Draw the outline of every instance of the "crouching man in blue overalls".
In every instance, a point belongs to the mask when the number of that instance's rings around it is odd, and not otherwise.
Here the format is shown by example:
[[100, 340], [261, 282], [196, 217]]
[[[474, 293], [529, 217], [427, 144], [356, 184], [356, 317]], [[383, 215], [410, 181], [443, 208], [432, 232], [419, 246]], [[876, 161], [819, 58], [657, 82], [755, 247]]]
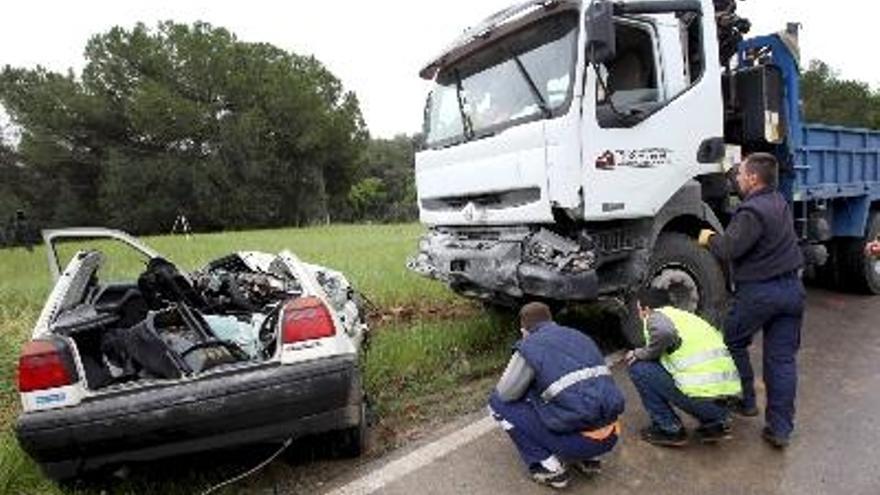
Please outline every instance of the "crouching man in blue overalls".
[[535, 482], [557, 488], [567, 487], [570, 478], [566, 467], [571, 464], [589, 476], [597, 473], [600, 465], [597, 457], [610, 451], [617, 442], [620, 428], [618, 418], [624, 409], [624, 397], [614, 382], [602, 356], [595, 343], [582, 332], [555, 324], [549, 308], [543, 303], [529, 303], [520, 310], [520, 321], [523, 337], [515, 346], [515, 351], [490, 398], [489, 405], [490, 412], [512, 439]]

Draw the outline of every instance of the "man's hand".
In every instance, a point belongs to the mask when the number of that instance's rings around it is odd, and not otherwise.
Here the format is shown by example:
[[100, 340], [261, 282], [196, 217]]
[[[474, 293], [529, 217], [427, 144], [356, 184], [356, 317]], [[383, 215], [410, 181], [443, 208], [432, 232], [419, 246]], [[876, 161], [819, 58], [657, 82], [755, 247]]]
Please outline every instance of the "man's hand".
[[699, 234], [698, 240], [698, 244], [702, 247], [707, 247], [709, 243], [709, 239], [716, 234], [713, 230], [709, 229], [702, 229]]
[[633, 364], [638, 360], [633, 350], [628, 350], [625, 355], [623, 359], [627, 366], [631, 366]]
[[880, 257], [880, 240], [873, 240], [875, 241], [868, 242], [865, 247], [865, 253], [867, 256]]

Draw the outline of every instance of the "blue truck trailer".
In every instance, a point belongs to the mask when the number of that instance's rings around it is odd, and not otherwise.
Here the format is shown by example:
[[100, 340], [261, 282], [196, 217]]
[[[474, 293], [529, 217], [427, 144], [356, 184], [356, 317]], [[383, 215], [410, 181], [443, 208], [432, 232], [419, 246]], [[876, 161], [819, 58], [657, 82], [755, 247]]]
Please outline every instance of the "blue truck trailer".
[[766, 70], [774, 71], [779, 76], [779, 84], [765, 85], [778, 93], [769, 99], [779, 99], [785, 131], [783, 140], [771, 148], [781, 163], [780, 188], [792, 202], [795, 225], [804, 247], [808, 262], [808, 275], [830, 286], [872, 294], [880, 294], [880, 260], [864, 255], [864, 245], [880, 235], [880, 131], [806, 122], [801, 112], [800, 73], [792, 44], [786, 42], [786, 36], [794, 33], [783, 33], [749, 39], [739, 45], [737, 59], [740, 69], [757, 63]]

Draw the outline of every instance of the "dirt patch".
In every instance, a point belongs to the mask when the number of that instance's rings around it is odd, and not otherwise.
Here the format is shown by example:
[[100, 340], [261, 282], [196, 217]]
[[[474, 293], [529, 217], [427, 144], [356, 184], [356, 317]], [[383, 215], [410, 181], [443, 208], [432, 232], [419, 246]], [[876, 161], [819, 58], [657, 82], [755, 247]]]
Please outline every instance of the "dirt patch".
[[464, 300], [452, 302], [440, 303], [434, 301], [426, 301], [422, 303], [413, 303], [388, 307], [369, 307], [368, 318], [369, 324], [375, 328], [388, 325], [409, 323], [415, 321], [431, 321], [447, 319], [452, 320], [475, 316], [482, 311], [482, 307], [474, 302]]

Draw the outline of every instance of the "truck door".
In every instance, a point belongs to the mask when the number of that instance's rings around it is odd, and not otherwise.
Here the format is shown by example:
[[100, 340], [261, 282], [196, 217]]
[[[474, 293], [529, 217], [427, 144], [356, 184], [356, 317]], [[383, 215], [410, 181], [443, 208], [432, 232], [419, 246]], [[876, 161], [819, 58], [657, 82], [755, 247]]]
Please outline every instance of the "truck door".
[[[587, 221], [652, 216], [689, 180], [698, 175], [719, 170], [720, 164], [698, 164], [697, 152], [702, 142], [708, 138], [723, 136], [723, 116], [719, 64], [714, 22], [711, 15], [677, 16], [667, 14], [618, 17], [615, 21], [616, 54], [612, 59], [602, 64], [588, 65], [585, 70], [586, 82], [583, 102], [582, 153], [584, 192], [584, 213]], [[704, 10], [712, 5], [704, 2]]]

